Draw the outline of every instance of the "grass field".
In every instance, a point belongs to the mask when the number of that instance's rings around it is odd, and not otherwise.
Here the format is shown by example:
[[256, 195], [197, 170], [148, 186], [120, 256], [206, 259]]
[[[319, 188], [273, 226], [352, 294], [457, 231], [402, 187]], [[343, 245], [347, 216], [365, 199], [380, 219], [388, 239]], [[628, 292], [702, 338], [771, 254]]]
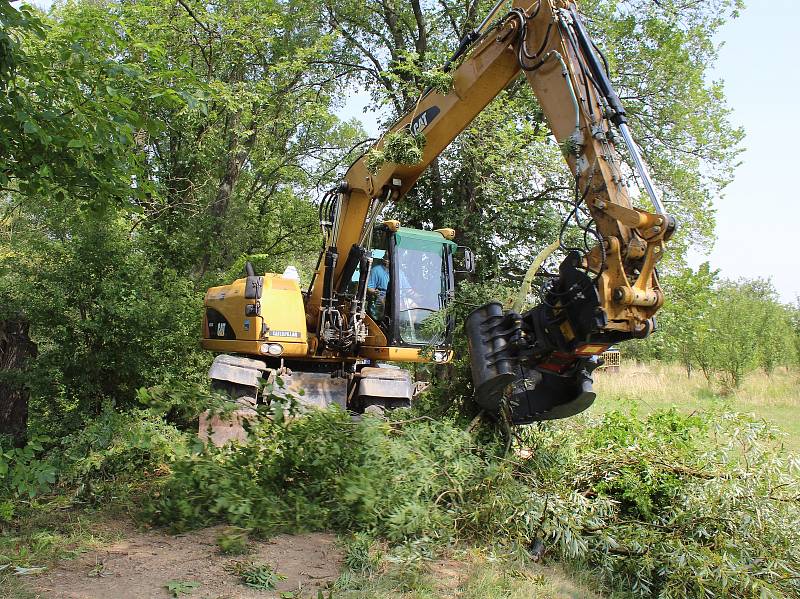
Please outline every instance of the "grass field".
[[751, 374], [739, 390], [728, 396], [718, 395], [700, 372], [695, 370], [689, 378], [685, 369], [677, 365], [653, 363], [641, 364], [623, 361], [619, 372], [602, 371], [596, 372], [595, 381], [598, 398], [590, 410], [596, 414], [614, 410], [628, 411], [632, 409], [643, 415], [658, 409], [674, 406], [685, 412], [703, 412], [725, 410], [752, 414], [771, 423], [786, 433], [785, 448], [800, 454], [800, 371], [780, 368], [768, 376], [761, 371]]

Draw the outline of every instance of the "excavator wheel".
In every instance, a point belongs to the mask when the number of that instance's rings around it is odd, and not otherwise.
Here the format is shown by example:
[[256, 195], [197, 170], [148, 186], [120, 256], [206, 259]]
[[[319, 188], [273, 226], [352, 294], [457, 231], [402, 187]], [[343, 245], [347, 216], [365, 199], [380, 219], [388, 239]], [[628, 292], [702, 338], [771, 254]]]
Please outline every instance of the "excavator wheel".
[[357, 385], [350, 408], [358, 413], [382, 413], [387, 410], [410, 407], [414, 392], [415, 386], [408, 371], [396, 367], [392, 368], [385, 365], [366, 366], [359, 369], [353, 383]]

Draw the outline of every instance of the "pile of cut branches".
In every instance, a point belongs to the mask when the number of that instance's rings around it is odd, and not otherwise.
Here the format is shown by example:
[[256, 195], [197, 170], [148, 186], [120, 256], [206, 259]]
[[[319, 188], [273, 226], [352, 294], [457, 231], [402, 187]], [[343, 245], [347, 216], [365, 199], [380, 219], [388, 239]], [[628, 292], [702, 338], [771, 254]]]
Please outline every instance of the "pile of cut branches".
[[643, 419], [614, 412], [596, 420], [579, 419], [524, 429], [508, 456], [503, 439], [487, 429], [471, 435], [453, 422], [393, 414], [388, 421], [369, 417], [355, 424], [346, 413], [332, 409], [293, 419], [266, 417], [254, 425], [246, 445], [205, 449], [175, 462], [172, 478], [151, 507], [153, 520], [181, 530], [222, 521], [266, 535], [282, 531], [315, 530], [357, 531], [392, 543], [427, 547], [431, 551], [460, 542], [526, 547], [543, 543], [551, 556], [591, 569], [606, 586], [633, 597], [795, 597], [800, 591], [800, 484], [799, 465], [776, 450], [774, 432], [765, 425], [733, 414], [715, 419], [663, 411]]

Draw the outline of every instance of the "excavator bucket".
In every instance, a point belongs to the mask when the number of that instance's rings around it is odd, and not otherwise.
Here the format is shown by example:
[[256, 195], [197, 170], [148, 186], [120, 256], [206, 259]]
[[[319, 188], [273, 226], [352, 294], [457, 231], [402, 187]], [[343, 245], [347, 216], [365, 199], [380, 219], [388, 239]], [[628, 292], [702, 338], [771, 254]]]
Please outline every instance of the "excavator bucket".
[[526, 349], [535, 344], [529, 338], [530, 330], [523, 337], [523, 317], [513, 312], [504, 313], [501, 303], [489, 303], [474, 311], [467, 317], [465, 324], [468, 339], [476, 403], [495, 416], [505, 418], [512, 424], [528, 424], [532, 422], [570, 417], [588, 408], [597, 396], [592, 388], [592, 371], [601, 363], [595, 358], [564, 356], [549, 359], [547, 367], [530, 366], [532, 360], [524, 354]]

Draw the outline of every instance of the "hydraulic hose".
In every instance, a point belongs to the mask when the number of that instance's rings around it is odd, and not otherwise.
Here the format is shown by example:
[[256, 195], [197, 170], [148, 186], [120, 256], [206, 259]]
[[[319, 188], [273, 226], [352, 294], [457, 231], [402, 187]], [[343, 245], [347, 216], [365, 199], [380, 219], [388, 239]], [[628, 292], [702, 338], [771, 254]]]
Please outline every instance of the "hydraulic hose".
[[512, 306], [512, 311], [519, 313], [522, 309], [525, 303], [527, 297], [531, 289], [533, 279], [544, 261], [557, 249], [559, 248], [561, 243], [559, 239], [557, 239], [546, 247], [537, 255], [526, 273], [519, 291], [515, 300]]

